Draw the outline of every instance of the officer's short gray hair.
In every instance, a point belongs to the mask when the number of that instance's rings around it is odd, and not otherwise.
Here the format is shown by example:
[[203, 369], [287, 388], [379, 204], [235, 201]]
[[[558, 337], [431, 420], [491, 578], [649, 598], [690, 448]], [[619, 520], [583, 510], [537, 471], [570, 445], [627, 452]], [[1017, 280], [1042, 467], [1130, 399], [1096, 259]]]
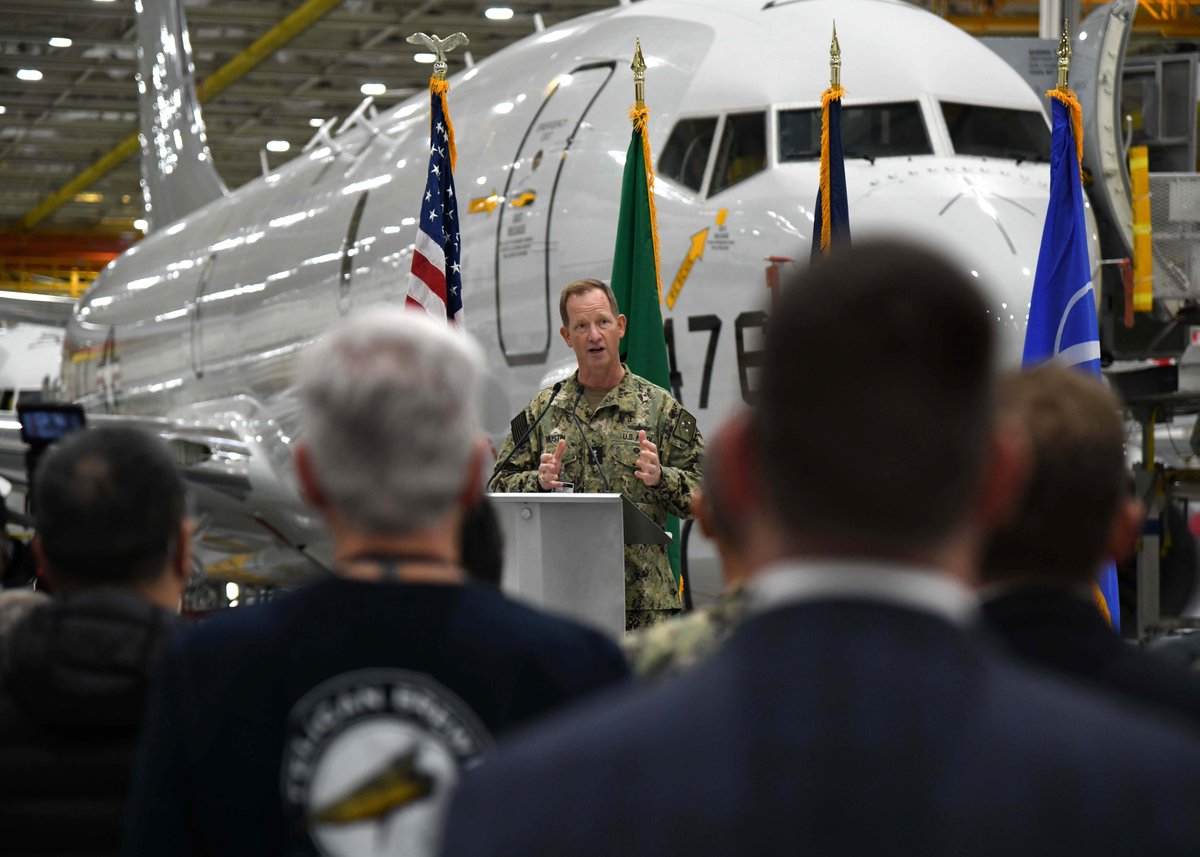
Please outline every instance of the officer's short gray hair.
[[477, 402], [484, 357], [469, 335], [440, 325], [422, 313], [389, 307], [372, 309], [343, 322], [302, 356], [298, 384], [304, 408], [304, 432], [315, 474], [330, 504], [354, 524], [371, 532], [401, 535], [420, 530], [450, 510], [464, 485], [474, 441], [479, 435]]

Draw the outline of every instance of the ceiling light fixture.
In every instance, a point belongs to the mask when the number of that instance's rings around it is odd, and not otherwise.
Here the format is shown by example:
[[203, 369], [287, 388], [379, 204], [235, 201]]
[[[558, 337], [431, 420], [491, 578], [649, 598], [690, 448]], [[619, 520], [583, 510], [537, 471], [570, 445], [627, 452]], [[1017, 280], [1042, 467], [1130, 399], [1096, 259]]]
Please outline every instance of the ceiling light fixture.
[[508, 7], [489, 7], [484, 13], [485, 17], [491, 20], [508, 20], [512, 18], [514, 14], [513, 10]]
[[[144, 219], [139, 218], [133, 221], [133, 226], [135, 229], [144, 233], [148, 227], [148, 222]], [[107, 0], [98, 0], [98, 2], [107, 2]]]
[[6, 107], [2, 105], [0, 105], [0, 115], [2, 115], [7, 112], [6, 111]]
[[414, 55], [413, 58], [417, 63], [428, 64], [434, 63], [437, 58], [435, 54], [426, 52], [419, 52]]
[[103, 195], [98, 192], [81, 192], [74, 195], [74, 202], [85, 203], [97, 203], [103, 201]]
[[51, 37], [48, 42], [50, 46], [58, 48], [66, 48], [72, 46], [73, 42], [72, 39], [65, 37]]
[[17, 78], [24, 81], [36, 82], [42, 80], [43, 74], [40, 70], [34, 69], [19, 69], [16, 73]]
[[388, 89], [385, 84], [377, 82], [370, 82], [360, 85], [360, 91], [363, 95], [376, 96], [384, 95]]
[[287, 152], [290, 148], [290, 143], [286, 140], [271, 140], [266, 143], [266, 149], [269, 151], [278, 153]]
[[308, 125], [313, 128], [318, 128], [324, 125], [325, 120], [315, 117], [308, 120]]

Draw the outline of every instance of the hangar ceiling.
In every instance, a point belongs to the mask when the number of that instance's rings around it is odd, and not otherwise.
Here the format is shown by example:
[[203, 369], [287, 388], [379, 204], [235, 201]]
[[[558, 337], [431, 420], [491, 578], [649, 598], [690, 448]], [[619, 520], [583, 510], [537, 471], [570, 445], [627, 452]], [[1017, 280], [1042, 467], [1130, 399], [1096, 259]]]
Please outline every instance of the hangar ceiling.
[[[387, 92], [375, 101], [387, 107], [426, 86], [432, 66], [415, 63], [414, 48], [403, 41], [411, 32], [468, 32], [472, 57], [479, 60], [534, 31], [535, 13], [549, 26], [591, 11], [612, 6], [612, 0], [562, 0], [509, 3], [515, 14], [508, 20], [488, 20], [485, 9], [502, 3], [476, 0], [344, 0], [246, 74], [203, 105], [216, 165], [231, 189], [261, 175], [260, 153], [269, 140], [288, 141], [290, 153], [268, 155], [274, 164], [292, 157], [313, 133], [310, 120], [346, 115], [364, 98], [359, 86], [371, 82], [386, 84]], [[133, 0], [5, 0], [0, 5], [4, 18], [0, 41], [0, 230], [20, 230], [27, 213], [137, 130], [135, 27]], [[184, 0], [199, 82], [203, 82], [304, 5], [303, 0]], [[141, 214], [137, 158], [129, 158], [33, 227], [38, 231], [126, 232]], [[21, 80], [20, 69], [36, 69], [43, 74], [39, 81]], [[465, 62], [461, 51], [451, 55], [451, 72]], [[54, 47], [50, 39], [70, 39], [70, 46]]]
[[[268, 141], [288, 141], [291, 153], [267, 155], [274, 164], [291, 157], [312, 134], [311, 121], [349, 113], [363, 97], [359, 86], [369, 82], [384, 83], [388, 92], [375, 100], [385, 107], [424, 87], [431, 67], [413, 62], [414, 48], [403, 41], [410, 32], [468, 32], [476, 61], [533, 32], [537, 15], [548, 26], [617, 3], [613, 0], [314, 0], [184, 0], [199, 79], [203, 83], [299, 10], [320, 6], [319, 18], [205, 103], [205, 116], [217, 166], [229, 187], [235, 188], [261, 174], [261, 152]], [[136, 237], [131, 223], [140, 216], [137, 159], [131, 157], [68, 196], [66, 203], [38, 217], [39, 206], [137, 131], [133, 0], [3, 0], [0, 52], [0, 236], [29, 233]], [[925, 0], [920, 3], [973, 31], [1027, 32], [1037, 21], [1037, 2], [993, 0]], [[1152, 22], [1169, 7], [1189, 17], [1186, 26], [1197, 28], [1200, 3], [1142, 1], [1138, 20]], [[486, 8], [502, 5], [514, 10], [510, 20], [485, 18]], [[21, 69], [36, 69], [43, 76], [35, 81], [21, 79]], [[465, 56], [452, 54], [452, 71], [463, 66]]]

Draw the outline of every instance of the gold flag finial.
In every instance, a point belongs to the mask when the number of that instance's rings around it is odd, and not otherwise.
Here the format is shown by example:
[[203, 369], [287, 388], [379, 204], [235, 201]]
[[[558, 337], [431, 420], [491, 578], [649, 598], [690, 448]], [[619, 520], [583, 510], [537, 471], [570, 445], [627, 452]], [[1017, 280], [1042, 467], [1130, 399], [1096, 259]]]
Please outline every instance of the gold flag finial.
[[841, 60], [841, 52], [836, 30], [836, 22], [834, 19], [833, 26], [833, 31], [830, 52], [830, 83], [831, 87], [839, 87], [841, 84], [840, 80]]
[[1069, 35], [1068, 21], [1064, 18], [1064, 26], [1059, 48], [1057, 53], [1058, 59], [1058, 73], [1057, 90], [1062, 91], [1068, 90], [1068, 75], [1072, 50]]
[[636, 106], [641, 109], [644, 105], [644, 94], [645, 74], [647, 66], [643, 56], [640, 44], [640, 37], [636, 37], [636, 41], [635, 52], [631, 66], [634, 73]]

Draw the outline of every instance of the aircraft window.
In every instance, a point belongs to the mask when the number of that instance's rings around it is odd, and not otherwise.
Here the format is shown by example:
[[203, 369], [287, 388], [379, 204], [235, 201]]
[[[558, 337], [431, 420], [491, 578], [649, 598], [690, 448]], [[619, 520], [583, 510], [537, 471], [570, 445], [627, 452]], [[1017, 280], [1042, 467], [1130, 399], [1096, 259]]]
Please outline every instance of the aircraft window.
[[766, 112], [744, 114], [733, 114], [726, 117], [717, 156], [716, 165], [709, 192], [710, 196], [723, 190], [765, 169], [766, 165]]
[[675, 125], [659, 159], [658, 174], [676, 181], [696, 191], [701, 189], [717, 121], [715, 117], [682, 120]]
[[942, 101], [941, 106], [956, 154], [1033, 161], [1050, 161], [1050, 136], [1043, 113], [1039, 111], [999, 108]]
[[[842, 147], [846, 158], [873, 158], [932, 154], [932, 146], [917, 102], [853, 106], [843, 106], [841, 113]], [[781, 110], [779, 116], [780, 158], [782, 162], [816, 160], [820, 158], [821, 109]]]

